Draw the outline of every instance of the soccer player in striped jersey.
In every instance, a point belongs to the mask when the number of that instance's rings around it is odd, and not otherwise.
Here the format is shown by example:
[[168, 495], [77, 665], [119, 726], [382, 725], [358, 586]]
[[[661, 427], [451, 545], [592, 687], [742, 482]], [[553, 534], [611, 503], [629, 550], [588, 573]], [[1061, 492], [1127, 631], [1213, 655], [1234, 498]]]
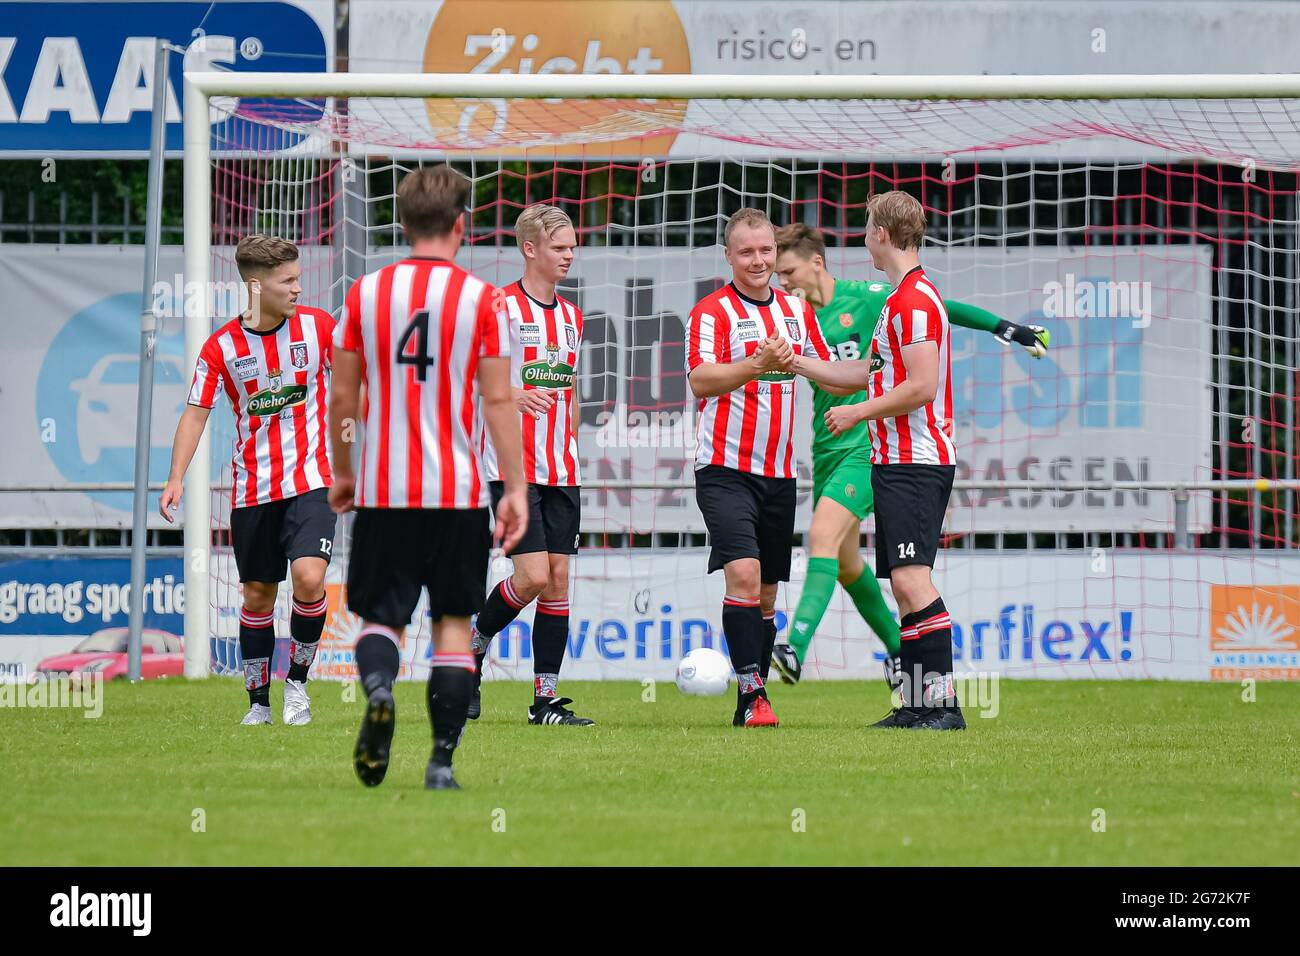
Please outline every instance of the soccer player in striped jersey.
[[951, 434], [952, 402], [949, 317], [941, 296], [920, 265], [919, 250], [927, 224], [921, 202], [901, 190], [874, 195], [869, 201], [866, 244], [874, 266], [884, 272], [893, 286], [874, 330], [868, 359], [826, 363], [802, 356], [795, 358], [794, 370], [832, 391], [866, 388], [866, 402], [830, 406], [823, 416], [830, 435], [839, 436], [865, 421], [872, 438], [871, 482], [876, 512], [876, 576], [888, 577], [899, 606], [903, 706], [873, 726], [921, 729], [957, 730], [965, 727], [953, 684], [951, 620], [931, 576], [955, 472], [956, 452]]
[[183, 478], [220, 392], [229, 400], [235, 418], [231, 539], [243, 592], [238, 636], [250, 708], [242, 724], [271, 724], [269, 688], [274, 649], [273, 608], [287, 563], [292, 582], [291, 644], [282, 715], [284, 724], [306, 725], [311, 719], [306, 683], [324, 625], [326, 610], [324, 581], [337, 523], [326, 498], [332, 474], [325, 438], [326, 401], [329, 387], [334, 321], [327, 312], [298, 305], [301, 272], [296, 245], [284, 239], [256, 235], [244, 237], [236, 246], [235, 261], [249, 292], [250, 310], [220, 327], [204, 344], [197, 362], [188, 402], [175, 433], [170, 474], [160, 500], [159, 512], [170, 522], [183, 494]]
[[[515, 234], [525, 262], [523, 278], [502, 289], [510, 326], [513, 395], [521, 416], [524, 478], [528, 485], [529, 530], [509, 554], [515, 567], [512, 575], [494, 587], [475, 623], [476, 684], [468, 715], [475, 720], [480, 714], [479, 688], [490, 641], [536, 598], [537, 602], [532, 637], [535, 694], [527, 715], [531, 724], [587, 726], [595, 722], [566, 708], [572, 699], [558, 697], [557, 683], [568, 640], [570, 556], [577, 552], [580, 517], [580, 481], [577, 444], [579, 412], [575, 382], [583, 324], [581, 310], [557, 294], [556, 285], [568, 275], [577, 241], [572, 221], [564, 211], [547, 204], [533, 204], [520, 213]], [[485, 435], [484, 459], [495, 502], [502, 493], [497, 457]]]
[[[463, 240], [471, 184], [446, 165], [415, 170], [404, 177], [397, 190], [397, 214], [412, 248], [410, 256], [362, 277], [348, 291], [336, 333], [329, 427], [336, 472], [329, 503], [340, 513], [356, 508], [347, 580], [349, 609], [363, 619], [354, 658], [368, 702], [354, 753], [354, 769], [365, 786], [377, 786], [386, 775], [395, 720], [392, 686], [398, 674], [403, 633], [425, 588], [432, 622], [433, 659], [426, 690], [434, 746], [424, 779], [427, 789], [457, 789], [451, 761], [463, 731], [475, 677], [469, 618], [482, 609], [492, 532], [489, 527], [488, 490], [474, 433], [480, 413], [500, 453], [504, 492], [496, 513], [496, 536], [509, 549], [522, 537], [527, 519], [518, 422], [510, 392], [509, 334], [499, 292], [452, 261]], [[355, 472], [350, 447], [358, 414], [365, 423]]]
[[[884, 600], [874, 573], [865, 565], [858, 547], [860, 524], [873, 509], [871, 485], [871, 437], [864, 422], [832, 436], [823, 418], [830, 408], [865, 401], [864, 391], [838, 396], [813, 383], [813, 515], [810, 533], [808, 566], [804, 587], [791, 623], [789, 642], [775, 645], [772, 663], [786, 683], [798, 682], [806, 652], [830, 601], [836, 581], [847, 591], [862, 618], [886, 647], [885, 676], [892, 689], [902, 680], [899, 668], [899, 626]], [[800, 295], [813, 306], [828, 346], [837, 359], [851, 361], [863, 358], [892, 287], [882, 281], [836, 280], [826, 268], [823, 234], [800, 222], [778, 229], [776, 272], [784, 290]], [[1047, 353], [1049, 337], [1044, 327], [1014, 324], [978, 307], [945, 300], [944, 305], [953, 324], [992, 333], [1004, 342], [1022, 344], [1036, 359]]]
[[708, 571], [724, 570], [725, 580], [722, 624], [738, 683], [738, 700], [733, 725], [749, 727], [778, 726], [763, 681], [775, 639], [775, 603], [779, 582], [789, 579], [796, 501], [793, 426], [795, 411], [795, 383], [791, 368], [798, 355], [811, 355], [829, 363], [830, 355], [810, 304], [770, 285], [776, 258], [775, 228], [763, 211], [746, 207], [729, 217], [724, 236], [726, 258], [733, 271], [732, 281], [699, 302], [690, 313], [687, 347], [688, 381], [699, 402], [695, 472], [697, 501], [712, 541]]

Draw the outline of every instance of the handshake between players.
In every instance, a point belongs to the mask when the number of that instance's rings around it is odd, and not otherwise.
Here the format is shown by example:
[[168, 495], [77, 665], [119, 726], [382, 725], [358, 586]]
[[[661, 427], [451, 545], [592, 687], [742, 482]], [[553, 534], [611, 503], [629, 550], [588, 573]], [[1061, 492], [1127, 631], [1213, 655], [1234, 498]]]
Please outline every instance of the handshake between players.
[[[823, 364], [817, 359], [796, 354], [790, 340], [777, 335], [773, 335], [760, 342], [757, 349], [748, 359], [758, 374], [773, 372], [795, 373], [826, 383], [827, 376], [818, 373], [812, 363]], [[840, 404], [829, 408], [824, 414], [824, 424], [832, 436], [839, 436], [863, 420], [856, 404]], [[868, 363], [860, 361], [845, 364], [860, 365], [860, 369], [845, 368], [834, 378], [843, 379], [860, 376], [861, 380], [852, 387], [864, 389], [867, 385]]]

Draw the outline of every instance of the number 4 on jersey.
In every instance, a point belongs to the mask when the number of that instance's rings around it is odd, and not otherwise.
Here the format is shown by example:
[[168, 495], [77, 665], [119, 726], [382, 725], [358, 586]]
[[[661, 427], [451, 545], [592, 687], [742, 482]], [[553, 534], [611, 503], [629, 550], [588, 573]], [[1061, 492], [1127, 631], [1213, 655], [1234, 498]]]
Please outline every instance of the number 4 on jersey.
[[435, 362], [429, 355], [429, 312], [424, 309], [413, 314], [410, 322], [404, 331], [397, 345], [395, 360], [398, 365], [410, 365], [416, 367], [416, 381], [425, 382], [428, 367]]

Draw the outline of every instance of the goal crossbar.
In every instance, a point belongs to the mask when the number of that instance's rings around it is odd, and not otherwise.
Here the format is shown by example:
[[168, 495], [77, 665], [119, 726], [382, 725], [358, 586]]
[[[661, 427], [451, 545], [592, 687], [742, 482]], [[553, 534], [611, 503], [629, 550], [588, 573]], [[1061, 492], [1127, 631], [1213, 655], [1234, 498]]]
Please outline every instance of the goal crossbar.
[[[184, 74], [184, 230], [186, 278], [193, 288], [208, 289], [210, 276], [210, 165], [212, 149], [209, 104], [213, 97], [320, 98], [369, 97], [522, 99], [835, 100], [1215, 100], [1300, 98], [1300, 74], [1155, 74], [998, 76], [983, 75], [837, 76], [487, 74], [405, 73], [401, 74], [210, 72]], [[205, 429], [185, 479], [186, 676], [205, 676], [209, 671], [208, 601], [211, 530], [211, 442]], [[203, 306], [186, 314], [185, 349], [187, 367], [193, 367], [212, 328], [206, 295], [198, 297]]]

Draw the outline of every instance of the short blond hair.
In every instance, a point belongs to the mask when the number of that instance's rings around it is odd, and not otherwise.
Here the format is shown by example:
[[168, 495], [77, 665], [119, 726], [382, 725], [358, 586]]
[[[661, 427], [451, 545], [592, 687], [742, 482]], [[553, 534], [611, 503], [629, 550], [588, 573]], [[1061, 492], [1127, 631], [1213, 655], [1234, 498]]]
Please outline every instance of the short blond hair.
[[753, 227], [765, 227], [772, 229], [775, 236], [775, 227], [765, 212], [756, 208], [747, 207], [736, 211], [728, 220], [724, 232], [724, 246], [729, 247], [731, 236], [736, 227], [743, 224]]
[[516, 221], [515, 230], [517, 244], [521, 249], [524, 242], [539, 243], [544, 236], [549, 238], [562, 228], [575, 228], [569, 215], [559, 207], [545, 203], [535, 203], [525, 208]]
[[235, 261], [241, 278], [245, 281], [267, 274], [282, 264], [299, 260], [299, 250], [293, 242], [282, 238], [256, 234], [243, 237], [237, 244], [235, 252]]
[[867, 203], [868, 218], [877, 226], [885, 229], [893, 246], [899, 250], [919, 249], [926, 231], [926, 216], [924, 208], [918, 200], [906, 192], [895, 190], [871, 196]]

